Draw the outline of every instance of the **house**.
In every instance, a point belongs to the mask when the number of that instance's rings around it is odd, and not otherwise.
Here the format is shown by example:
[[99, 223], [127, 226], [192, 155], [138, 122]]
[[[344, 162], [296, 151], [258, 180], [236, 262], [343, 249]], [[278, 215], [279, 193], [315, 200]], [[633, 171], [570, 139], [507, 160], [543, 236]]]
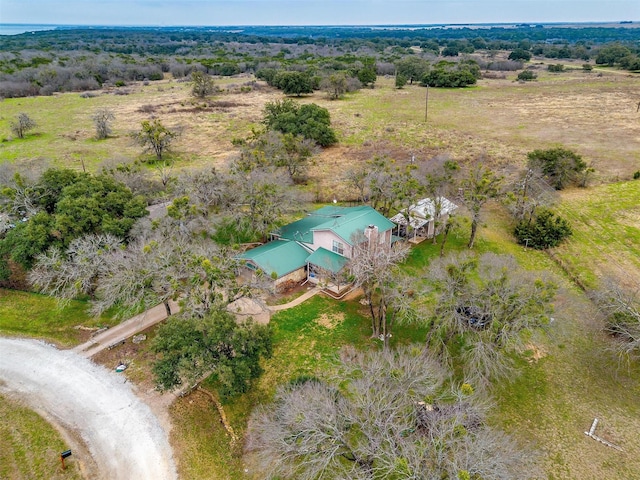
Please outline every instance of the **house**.
[[416, 204], [409, 206], [408, 213], [406, 208], [390, 219], [393, 222], [397, 225], [396, 233], [399, 237], [411, 239], [415, 244], [427, 238], [432, 238], [440, 232], [441, 226], [445, 224], [450, 215], [454, 213], [458, 206], [444, 197], [437, 197], [435, 201], [429, 198], [420, 199]]
[[344, 207], [334, 206], [326, 206], [308, 214], [304, 218], [284, 226], [271, 234], [271, 241], [241, 254], [239, 258], [243, 259], [247, 268], [253, 272], [260, 271], [272, 278], [275, 290], [281, 290], [306, 278], [311, 283], [334, 283], [337, 276], [345, 267], [354, 254], [354, 246], [362, 242], [376, 242], [380, 245], [390, 246], [395, 224], [369, 206]]

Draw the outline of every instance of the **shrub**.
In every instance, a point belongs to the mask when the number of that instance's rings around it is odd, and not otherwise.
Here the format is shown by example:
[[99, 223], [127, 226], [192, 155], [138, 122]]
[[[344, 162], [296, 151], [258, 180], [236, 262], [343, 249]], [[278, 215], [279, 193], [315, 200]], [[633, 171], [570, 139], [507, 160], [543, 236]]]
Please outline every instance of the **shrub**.
[[535, 170], [540, 171], [547, 181], [557, 190], [561, 190], [571, 184], [580, 184], [581, 177], [584, 177], [589, 169], [581, 156], [574, 152], [564, 148], [559, 147], [545, 150], [534, 150], [528, 154], [528, 167]]
[[560, 242], [571, 235], [572, 231], [570, 226], [566, 220], [556, 215], [548, 209], [541, 209], [538, 213], [534, 220], [522, 221], [517, 224], [514, 231], [518, 243], [537, 249], [544, 249], [557, 246]]
[[640, 170], [635, 172], [634, 171], [633, 178], [635, 180], [640, 179]]
[[564, 71], [564, 65], [560, 64], [551, 64], [553, 65], [548, 65], [548, 71], [550, 72], [559, 73]]
[[307, 104], [300, 106], [290, 99], [286, 99], [282, 101], [269, 102], [265, 106], [263, 123], [270, 129], [278, 131], [285, 134], [301, 135], [306, 138], [313, 140], [321, 146], [325, 147], [337, 143], [337, 138], [335, 133], [330, 127], [330, 115], [328, 110], [315, 104]]
[[520, 81], [532, 81], [536, 79], [537, 75], [533, 72], [530, 70], [524, 70], [518, 74], [517, 79]]

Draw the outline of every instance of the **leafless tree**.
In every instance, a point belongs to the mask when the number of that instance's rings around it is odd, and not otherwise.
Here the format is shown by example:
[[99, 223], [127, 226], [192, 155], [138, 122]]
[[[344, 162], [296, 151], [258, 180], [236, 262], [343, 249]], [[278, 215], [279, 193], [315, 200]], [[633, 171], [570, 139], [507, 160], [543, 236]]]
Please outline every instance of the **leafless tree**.
[[114, 251], [110, 257], [107, 270], [100, 276], [92, 308], [93, 312], [98, 314], [115, 305], [122, 305], [124, 314], [129, 314], [139, 308], [149, 308], [163, 302], [168, 307], [169, 300], [180, 301], [182, 310], [193, 316], [204, 316], [215, 305], [225, 302], [234, 296], [236, 263], [232, 255], [219, 248], [210, 240], [181, 230], [171, 217], [165, 217], [156, 229], [130, 243], [126, 249]]
[[534, 477], [537, 473], [530, 457], [511, 438], [484, 425], [484, 409], [477, 401], [470, 386], [466, 385], [448, 392], [442, 387], [446, 375], [438, 363], [420, 348], [407, 347], [397, 351], [388, 350], [363, 354], [350, 350], [344, 354], [339, 374], [327, 381], [311, 380], [280, 389], [273, 404], [258, 408], [250, 419], [247, 447], [250, 459], [255, 459], [262, 478], [275, 478], [307, 480], [321, 478], [352, 479], [401, 478], [411, 479], [440, 478], [464, 478], [525, 479]]
[[234, 193], [230, 187], [230, 178], [225, 174], [213, 168], [205, 168], [207, 169], [191, 170], [181, 173], [176, 182], [175, 190], [178, 195], [187, 195], [193, 203], [197, 205], [199, 210], [203, 215], [213, 210], [218, 210], [226, 208], [232, 200]]
[[35, 264], [28, 276], [29, 282], [41, 292], [59, 299], [64, 302], [73, 299], [82, 294], [86, 294], [93, 297], [95, 293], [100, 275], [107, 272], [112, 253], [123, 248], [122, 240], [117, 237], [108, 234], [92, 235], [94, 234], [81, 237], [72, 241], [68, 248], [64, 252], [54, 247], [47, 252], [37, 256]]
[[35, 121], [26, 113], [22, 112], [10, 123], [11, 130], [18, 138], [23, 139], [28, 131], [34, 129], [37, 125]]
[[393, 323], [397, 318], [396, 313], [401, 314], [408, 311], [404, 303], [406, 301], [410, 301], [410, 297], [402, 293], [402, 276], [397, 265], [406, 258], [409, 252], [408, 244], [398, 242], [392, 246], [379, 243], [377, 237], [373, 236], [368, 238], [361, 234], [351, 239], [354, 245], [349, 268], [355, 280], [355, 285], [362, 288], [370, 311], [372, 330], [372, 337], [382, 339], [385, 346], [387, 346]]
[[558, 199], [558, 192], [544, 179], [539, 170], [527, 169], [523, 173], [511, 186], [505, 197], [504, 202], [514, 218], [518, 221], [524, 220], [528, 221], [532, 220], [537, 210], [541, 207], [549, 207], [556, 203]]
[[539, 328], [549, 323], [556, 286], [543, 276], [523, 271], [512, 257], [504, 255], [484, 254], [478, 259], [470, 254], [448, 256], [433, 262], [426, 277], [426, 281], [437, 294], [436, 304], [429, 322], [428, 346], [445, 358], [452, 358], [451, 342], [456, 339], [458, 348], [463, 345], [461, 358], [466, 376], [480, 386], [487, 385], [492, 379], [509, 376], [513, 373], [509, 354], [522, 351], [527, 336]]
[[640, 294], [638, 290], [631, 290], [621, 287], [619, 283], [611, 279], [605, 279], [601, 289], [590, 294], [606, 317], [606, 331], [616, 339], [615, 349], [621, 360], [632, 361], [630, 360], [640, 358]]
[[96, 111], [92, 117], [95, 126], [96, 132], [96, 139], [100, 140], [108, 138], [112, 132], [112, 123], [115, 119], [115, 115], [111, 109], [105, 108], [101, 108]]
[[27, 218], [38, 212], [40, 208], [38, 204], [45, 192], [40, 188], [39, 181], [43, 173], [48, 167], [47, 163], [30, 161], [29, 162], [13, 163], [5, 162], [0, 165], [0, 208], [5, 211], [11, 216], [18, 219]]
[[[423, 185], [423, 190], [427, 197], [433, 201], [434, 209], [433, 219], [435, 232], [439, 231], [443, 226], [442, 215], [444, 199], [453, 195], [456, 189], [455, 173], [458, 169], [458, 165], [447, 157], [443, 155], [432, 158], [422, 166], [420, 173], [421, 181]], [[433, 240], [433, 244], [437, 243], [437, 237], [434, 233]]]

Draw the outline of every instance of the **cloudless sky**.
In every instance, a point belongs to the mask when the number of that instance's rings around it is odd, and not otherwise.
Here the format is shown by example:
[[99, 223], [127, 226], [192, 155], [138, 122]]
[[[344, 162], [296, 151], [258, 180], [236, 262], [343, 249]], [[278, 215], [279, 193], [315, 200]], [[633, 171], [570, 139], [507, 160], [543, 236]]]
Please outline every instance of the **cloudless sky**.
[[597, 22], [631, 20], [640, 21], [640, 0], [0, 0], [0, 23], [92, 25], [151, 25], [155, 26], [198, 25], [336, 25], [476, 23]]

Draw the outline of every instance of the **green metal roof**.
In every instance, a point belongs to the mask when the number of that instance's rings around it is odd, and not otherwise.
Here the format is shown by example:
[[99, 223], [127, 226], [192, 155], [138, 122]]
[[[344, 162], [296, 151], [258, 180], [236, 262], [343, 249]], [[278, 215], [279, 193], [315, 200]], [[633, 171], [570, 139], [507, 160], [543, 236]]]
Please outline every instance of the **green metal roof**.
[[349, 243], [353, 234], [362, 232], [370, 225], [376, 225], [380, 233], [392, 228], [396, 225], [369, 206], [344, 207], [334, 206], [325, 206], [309, 214], [300, 220], [284, 226], [279, 229], [278, 234], [281, 238], [306, 243], [313, 244], [313, 230], [330, 230]]
[[309, 252], [296, 242], [292, 241], [275, 240], [245, 252], [238, 257], [250, 261], [270, 276], [274, 271], [279, 278], [285, 275], [305, 266]]
[[378, 232], [384, 232], [395, 227], [395, 224], [371, 207], [364, 206], [358, 207], [345, 207], [343, 215], [330, 220], [313, 228], [312, 230], [329, 230], [333, 232], [350, 244], [352, 236], [355, 234], [363, 233], [366, 228], [370, 225], [374, 225], [378, 227]]
[[339, 272], [349, 261], [347, 258], [330, 251], [322, 247], [320, 247], [307, 258], [307, 262], [334, 273]]

